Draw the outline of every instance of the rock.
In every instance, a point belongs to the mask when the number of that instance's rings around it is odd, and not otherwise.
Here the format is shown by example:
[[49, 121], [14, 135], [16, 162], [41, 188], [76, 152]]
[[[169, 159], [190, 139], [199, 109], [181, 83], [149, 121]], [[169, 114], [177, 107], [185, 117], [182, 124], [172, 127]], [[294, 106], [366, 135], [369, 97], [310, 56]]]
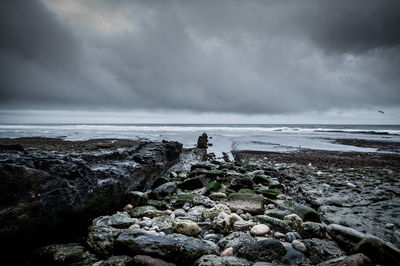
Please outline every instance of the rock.
[[131, 257], [124, 255], [120, 255], [118, 256], [113, 256], [111, 257], [99, 264], [99, 266], [132, 266], [134, 265]]
[[293, 248], [303, 253], [306, 253], [307, 249], [305, 245], [301, 242], [298, 240], [293, 240], [291, 243]]
[[52, 243], [60, 239], [76, 239], [87, 228], [87, 222], [100, 215], [116, 212], [122, 206], [126, 204], [125, 197], [128, 192], [134, 190], [145, 190], [150, 188], [156, 178], [177, 161], [181, 152], [182, 144], [175, 142], [158, 142], [119, 140], [91, 140], [78, 142], [47, 138], [32, 138], [27, 140], [24, 146], [32, 145], [33, 149], [29, 148], [22, 151], [0, 150], [0, 176], [2, 177], [0, 199], [1, 204], [0, 211], [0, 243], [8, 243], [2, 250], [6, 257], [11, 257], [15, 264], [20, 264], [16, 260], [25, 259], [20, 254], [26, 254], [44, 244]]
[[198, 197], [194, 197], [192, 201], [193, 205], [202, 205], [206, 207], [211, 208], [215, 206], [216, 205], [215, 201], [212, 200], [208, 197], [204, 196], [200, 196]]
[[287, 251], [280, 241], [271, 238], [269, 239], [259, 241], [251, 242], [245, 245], [238, 250], [237, 256], [244, 258], [250, 261], [263, 261], [270, 262], [279, 261], [280, 258], [285, 255]]
[[[297, 237], [295, 232], [290, 232], [286, 233], [284, 237], [287, 242], [291, 243], [292, 241], [297, 239], [298, 237]], [[300, 239], [300, 235], [298, 235], [299, 236]]]
[[197, 148], [206, 149], [208, 148], [208, 137], [206, 133], [204, 133], [200, 136], [199, 136], [197, 144]]
[[144, 228], [148, 227], [149, 228], [153, 226], [153, 222], [152, 219], [148, 218], [149, 217], [144, 217], [142, 218], [147, 218], [149, 219], [141, 219], [143, 220], [138, 223], [138, 224], [140, 227], [144, 227]]
[[229, 233], [231, 225], [230, 219], [230, 215], [224, 212], [220, 212], [217, 217], [215, 217], [212, 224], [213, 228], [216, 232], [224, 234], [224, 235]]
[[240, 216], [242, 219], [247, 221], [249, 218], [246, 214], [242, 213], [241, 215], [240, 213]]
[[205, 255], [200, 258], [200, 259], [196, 261], [195, 265], [198, 266], [219, 266], [223, 265], [242, 266], [249, 266], [252, 264], [251, 263], [244, 259], [230, 256], [219, 257], [215, 255]]
[[236, 231], [244, 231], [248, 230], [255, 225], [255, 223], [251, 221], [247, 221], [241, 220], [243, 221], [238, 221], [234, 222], [233, 226], [233, 230]]
[[180, 188], [184, 190], [193, 190], [198, 188], [202, 188], [206, 186], [208, 182], [206, 177], [203, 175], [194, 177], [185, 179], [184, 181], [178, 184], [178, 188]]
[[237, 191], [241, 189], [246, 188], [250, 189], [254, 187], [254, 184], [251, 178], [243, 175], [244, 176], [240, 176], [232, 178], [229, 185], [229, 188], [235, 191]]
[[198, 224], [192, 221], [188, 220], [184, 220], [176, 219], [173, 224], [173, 230], [174, 232], [188, 236], [195, 236], [199, 235], [202, 231]]
[[244, 211], [254, 215], [257, 214], [263, 214], [264, 212], [264, 199], [261, 195], [253, 194], [248, 194], [234, 193], [229, 196], [229, 198], [228, 205], [232, 211], [235, 211], [240, 209]]
[[148, 198], [147, 194], [139, 191], [131, 191], [127, 194], [126, 199], [127, 197], [127, 202], [133, 205], [134, 207], [146, 205], [148, 200]]
[[176, 193], [177, 187], [176, 183], [174, 182], [168, 182], [164, 184], [163, 184], [156, 188], [151, 192], [151, 196], [155, 198], [156, 199], [162, 199], [175, 193]]
[[123, 211], [128, 212], [134, 208], [133, 205], [129, 204], [125, 205], [125, 207], [123, 209]]
[[173, 232], [172, 231], [172, 226], [173, 228], [174, 219], [170, 216], [165, 215], [157, 217], [156, 217], [151, 220], [152, 221], [152, 225], [150, 226], [157, 227], [158, 227], [160, 232], [161, 231], [167, 233]]
[[152, 206], [158, 209], [165, 209], [167, 206], [167, 202], [162, 200], [158, 200], [148, 199], [147, 204], [148, 206]]
[[225, 256], [233, 256], [233, 249], [234, 248], [230, 247], [228, 248], [227, 248], [221, 252], [220, 256], [222, 257]]
[[[158, 211], [155, 207], [146, 205], [148, 206], [142, 206], [136, 207], [129, 212], [129, 215], [134, 218], [140, 218], [144, 216], [149, 217], [149, 216], [153, 216], [153, 214], [158, 212]], [[161, 216], [161, 213], [160, 214]]]
[[175, 266], [175, 264], [167, 262], [163, 260], [158, 258], [154, 258], [149, 256], [143, 255], [137, 255], [132, 258], [132, 260], [133, 264], [139, 266]]
[[193, 221], [197, 222], [201, 222], [202, 220], [202, 214], [206, 209], [205, 207], [200, 205], [201, 206], [195, 206], [189, 210], [186, 216], [188, 218]]
[[338, 243], [341, 248], [347, 252], [351, 252], [349, 251], [360, 241], [366, 236], [362, 233], [358, 231], [348, 227], [336, 224], [331, 224], [327, 226], [327, 231], [330, 236]]
[[304, 239], [303, 242], [307, 249], [307, 253], [306, 253], [308, 258], [313, 264], [317, 264], [331, 259], [340, 257], [345, 255], [344, 251], [341, 250], [336, 243], [330, 240], [314, 238], [310, 238], [308, 239]]
[[120, 234], [121, 230], [127, 230], [125, 229], [116, 229], [111, 227], [105, 226], [97, 227], [99, 226], [92, 226], [89, 231], [87, 241], [88, 246], [101, 258], [106, 258], [113, 254], [115, 238]]
[[135, 229], [133, 230], [140, 229], [140, 226], [138, 224], [134, 224], [130, 226], [129, 229]]
[[44, 247], [41, 248], [35, 252], [34, 252], [29, 261], [29, 265], [67, 265], [71, 264], [76, 263], [80, 265], [90, 265], [98, 260], [94, 255], [86, 251], [84, 247], [77, 243], [71, 243], [67, 244], [57, 244]]
[[250, 232], [252, 235], [259, 236], [263, 236], [267, 234], [270, 230], [270, 229], [267, 225], [263, 224], [259, 224], [254, 226], [253, 226]]
[[261, 194], [265, 197], [271, 199], [276, 199], [282, 192], [278, 190], [274, 189], [265, 189], [261, 190], [257, 190], [256, 192]]
[[202, 215], [204, 219], [213, 219], [222, 212], [229, 214], [231, 213], [231, 210], [226, 205], [220, 204], [218, 204], [212, 208], [204, 210]]
[[298, 231], [302, 238], [325, 238], [326, 231], [327, 229], [326, 225], [320, 223], [308, 222], [303, 222], [298, 229]]
[[235, 213], [231, 213], [230, 215], [230, 219], [232, 223], [239, 221], [243, 221], [243, 220], [239, 215]]
[[285, 216], [284, 215], [283, 220], [285, 220], [294, 222], [298, 225], [299, 225], [303, 222], [301, 218], [298, 215], [294, 214], [290, 214]]
[[176, 207], [185, 205], [187, 203], [192, 203], [194, 198], [199, 197], [200, 195], [192, 193], [182, 193], [178, 195], [178, 198], [174, 204]]
[[234, 250], [234, 252], [236, 252], [243, 246], [247, 244], [255, 241], [255, 239], [250, 235], [243, 232], [234, 232], [223, 238], [218, 241], [218, 245], [221, 249], [225, 249], [231, 246]]
[[163, 236], [140, 230], [123, 230], [122, 232], [115, 241], [115, 248], [116, 252], [122, 252], [128, 255], [140, 254], [157, 257], [175, 263], [185, 265], [191, 264], [203, 255], [212, 254], [217, 254], [217, 249], [205, 241], [198, 239], [178, 234], [172, 234]]
[[208, 234], [203, 237], [204, 240], [208, 240], [213, 242], [217, 242], [224, 237], [222, 234], [218, 234], [213, 233], [209, 234]]
[[319, 266], [373, 266], [373, 264], [369, 258], [363, 254], [359, 253], [360, 254], [356, 254], [349, 256], [344, 256], [326, 261], [325, 261], [321, 263], [317, 265]]
[[283, 210], [273, 209], [271, 210], [269, 210], [265, 212], [265, 214], [271, 217], [283, 220], [285, 216], [289, 215], [291, 213], [287, 210]]
[[203, 193], [205, 195], [209, 195], [214, 193], [220, 191], [223, 187], [219, 182], [215, 181], [211, 182], [210, 182], [205, 189]]
[[288, 243], [283, 243], [284, 246], [287, 252], [286, 253], [279, 261], [281, 263], [285, 265], [310, 265], [310, 263], [309, 261], [303, 253], [293, 248], [292, 244]]
[[286, 236], [282, 233], [277, 231], [277, 232], [274, 233], [274, 237], [278, 239], [282, 239]]
[[225, 193], [219, 192], [213, 192], [215, 193], [211, 193], [209, 196], [210, 199], [215, 200], [223, 200], [227, 199], [227, 195]]
[[305, 222], [307, 221], [320, 223], [321, 222], [321, 218], [318, 212], [313, 209], [312, 208], [305, 205], [299, 205], [294, 209], [294, 213], [296, 214]]
[[270, 178], [267, 176], [262, 174], [258, 174], [253, 177], [253, 182], [256, 184], [261, 184], [267, 186], [271, 183]]
[[362, 253], [366, 255], [371, 259], [374, 264], [393, 265], [400, 265], [400, 250], [389, 243], [371, 235], [367, 235], [353, 248], [352, 253]]
[[137, 224], [139, 222], [138, 219], [131, 218], [128, 213], [124, 212], [117, 212], [116, 214], [109, 216], [102, 216], [94, 219], [92, 223], [95, 226], [111, 226], [117, 228], [127, 228], [133, 224]]
[[289, 221], [285, 221], [264, 215], [258, 215], [254, 218], [258, 221], [262, 223], [267, 224], [274, 230], [277, 230], [283, 232], [288, 232], [292, 230], [292, 226], [293, 228], [295, 227], [295, 223]]
[[161, 176], [157, 178], [154, 182], [152, 186], [152, 189], [154, 189], [170, 181], [169, 179], [163, 176]]

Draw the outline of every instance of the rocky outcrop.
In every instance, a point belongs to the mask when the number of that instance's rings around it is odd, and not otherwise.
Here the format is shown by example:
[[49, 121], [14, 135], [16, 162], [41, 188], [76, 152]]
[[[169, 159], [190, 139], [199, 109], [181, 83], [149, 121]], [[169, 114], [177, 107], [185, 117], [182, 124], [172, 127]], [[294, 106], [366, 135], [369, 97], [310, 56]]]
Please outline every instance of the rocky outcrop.
[[166, 142], [158, 143], [138, 141], [129, 141], [124, 147], [118, 146], [118, 140], [97, 140], [99, 149], [87, 151], [82, 151], [83, 143], [68, 142], [68, 145], [59, 139], [55, 139], [54, 151], [47, 151], [24, 147], [26, 149], [0, 149], [0, 175], [2, 179], [0, 185], [0, 243], [5, 244], [4, 254], [10, 253], [18, 247], [20, 251], [29, 246], [42, 245], [52, 239], [70, 239], [76, 236], [86, 229], [92, 218], [104, 214], [116, 211], [125, 200], [125, 196], [129, 191], [138, 190], [142, 191], [150, 188], [156, 178], [178, 160], [182, 145], [178, 142]]

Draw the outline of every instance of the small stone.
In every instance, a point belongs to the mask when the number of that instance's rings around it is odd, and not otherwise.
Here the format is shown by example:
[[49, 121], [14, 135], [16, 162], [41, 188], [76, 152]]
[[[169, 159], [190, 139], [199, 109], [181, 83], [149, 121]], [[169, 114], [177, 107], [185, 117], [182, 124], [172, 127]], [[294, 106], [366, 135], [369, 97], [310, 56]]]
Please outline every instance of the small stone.
[[213, 234], [209, 234], [205, 235], [203, 239], [206, 240], [210, 241], [217, 242], [222, 238], [225, 237], [221, 234], [217, 234], [211, 233]]
[[259, 224], [254, 226], [253, 226], [250, 232], [253, 235], [258, 236], [262, 236], [266, 234], [270, 231], [270, 229], [267, 225], [263, 224]]
[[131, 229], [135, 230], [140, 229], [140, 226], [138, 224], [134, 224], [132, 225], [127, 229]]
[[248, 220], [249, 219], [247, 215], [243, 213], [244, 214], [240, 214], [240, 217], [244, 220]]
[[224, 234], [228, 234], [230, 230], [231, 223], [229, 214], [225, 213], [226, 212], [221, 212], [213, 221], [212, 225], [214, 230], [220, 233]]
[[183, 209], [185, 211], [189, 211], [190, 209], [190, 207], [188, 206], [184, 206]]
[[220, 256], [222, 257], [225, 256], [233, 256], [233, 247], [230, 247], [221, 252]]
[[170, 174], [170, 178], [177, 178], [178, 176], [179, 175], [175, 172], [171, 171]]
[[280, 194], [279, 196], [278, 194], [276, 198], [279, 200], [283, 200], [287, 198], [286, 197], [284, 194]]
[[274, 235], [275, 238], [280, 239], [284, 238], [285, 236], [283, 233], [279, 232], [275, 232]]
[[255, 223], [251, 221], [247, 221], [243, 220], [242, 221], [238, 221], [234, 222], [233, 226], [233, 230], [236, 231], [244, 231], [248, 230], [255, 225]]
[[291, 242], [293, 248], [303, 253], [305, 253], [307, 251], [306, 247], [303, 243], [298, 240], [293, 240], [292, 243]]
[[301, 224], [298, 230], [299, 234], [304, 238], [319, 238], [321, 239], [325, 238], [326, 230], [326, 225], [320, 223], [310, 222], [305, 222]]
[[239, 215], [244, 214], [244, 211], [242, 209], [238, 209], [237, 211], [236, 209], [236, 213]]
[[224, 212], [227, 214], [231, 214], [231, 210], [225, 205], [221, 204], [217, 204], [215, 207], [208, 209], [204, 210], [203, 214], [202, 215], [204, 219], [212, 219], [217, 216], [222, 212]]
[[245, 213], [245, 214], [249, 220], [250, 219], [253, 217], [250, 213], [249, 213]]
[[227, 195], [224, 193], [220, 192], [216, 192], [209, 195], [209, 197], [210, 199], [215, 200], [223, 200], [227, 199]]
[[128, 212], [133, 209], [133, 205], [132, 204], [128, 204], [124, 206], [126, 207], [123, 208], [123, 211]]
[[171, 210], [166, 210], [165, 213], [165, 215], [170, 215], [174, 212]]
[[290, 243], [294, 240], [298, 239], [297, 238], [296, 236], [293, 232], [289, 232], [285, 234], [285, 240]]
[[232, 223], [239, 221], [243, 221], [243, 220], [239, 215], [235, 213], [232, 213], [231, 212], [230, 217]]
[[174, 221], [173, 227], [173, 231], [177, 233], [189, 236], [195, 236], [201, 233], [203, 231], [202, 230], [197, 223], [194, 222], [189, 220], [182, 220], [178, 219]]
[[267, 209], [274, 209], [275, 207], [275, 205], [273, 204], [268, 204], [267, 207]]
[[385, 223], [385, 228], [388, 229], [393, 229], [394, 228], [394, 224], [392, 223], [387, 223], [386, 225]]
[[292, 221], [296, 223], [298, 225], [299, 225], [303, 222], [301, 218], [296, 214], [291, 214], [284, 216], [283, 220]]
[[186, 214], [185, 210], [181, 209], [176, 209], [174, 212], [174, 213], [176, 216], [177, 217], [185, 216]]

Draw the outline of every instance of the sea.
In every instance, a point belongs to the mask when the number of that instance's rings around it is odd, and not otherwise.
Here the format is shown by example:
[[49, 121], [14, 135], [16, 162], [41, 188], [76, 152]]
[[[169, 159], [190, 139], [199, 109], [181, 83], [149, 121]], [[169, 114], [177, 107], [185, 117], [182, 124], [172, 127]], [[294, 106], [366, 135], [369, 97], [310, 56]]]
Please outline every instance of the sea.
[[334, 140], [342, 138], [400, 142], [400, 125], [367, 125], [309, 124], [1, 124], [0, 129], [0, 138], [34, 137], [55, 137], [67, 140], [82, 140], [102, 138], [143, 139], [153, 141], [168, 140], [181, 142], [185, 148], [195, 147], [199, 135], [207, 133], [211, 145], [207, 151], [215, 153], [217, 157], [221, 156], [223, 151], [229, 153], [233, 150], [250, 150], [265, 151], [288, 152], [298, 150], [303, 148], [338, 151], [379, 152], [375, 148], [359, 147], [334, 143]]

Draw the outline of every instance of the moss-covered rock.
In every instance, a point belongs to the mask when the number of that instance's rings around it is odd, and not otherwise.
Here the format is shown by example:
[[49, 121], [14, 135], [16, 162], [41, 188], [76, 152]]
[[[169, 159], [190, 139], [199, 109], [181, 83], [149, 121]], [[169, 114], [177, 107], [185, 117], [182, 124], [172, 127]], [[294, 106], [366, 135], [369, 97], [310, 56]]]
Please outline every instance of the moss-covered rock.
[[271, 217], [283, 220], [283, 219], [285, 216], [290, 214], [290, 212], [286, 210], [272, 209], [273, 210], [268, 210], [265, 214]]
[[181, 206], [185, 204], [187, 202], [191, 203], [194, 198], [199, 196], [198, 194], [190, 193], [183, 193], [179, 194], [177, 199], [175, 203], [173, 204], [176, 206]]
[[147, 194], [139, 191], [131, 191], [127, 194], [126, 199], [127, 197], [127, 203], [128, 203], [134, 206], [134, 207], [146, 205], [148, 200], [148, 198]]
[[129, 215], [134, 218], [138, 218], [141, 217], [146, 216], [146, 213], [157, 211], [157, 209], [153, 206], [145, 205], [147, 206], [142, 206], [136, 207], [129, 212]]
[[158, 209], [165, 209], [167, 206], [167, 202], [163, 200], [156, 200], [150, 199], [147, 201], [147, 205], [152, 206]]
[[321, 222], [321, 218], [319, 213], [310, 207], [305, 205], [299, 205], [294, 209], [294, 213], [296, 214], [305, 222], [307, 221], [320, 223]]
[[261, 194], [266, 197], [270, 199], [276, 199], [279, 194], [280, 196], [281, 192], [279, 190], [271, 189], [268, 189], [264, 190], [257, 190], [256, 192]]
[[214, 192], [218, 192], [222, 187], [222, 185], [218, 182], [214, 181], [209, 183], [204, 191], [204, 195], [208, 195]]
[[279, 231], [283, 233], [289, 232], [296, 228], [296, 223], [290, 221], [286, 221], [275, 218], [265, 215], [258, 215], [254, 217], [256, 220], [260, 222], [268, 225], [275, 230]]
[[235, 170], [235, 166], [231, 164], [221, 164], [219, 167], [220, 170], [226, 169], [231, 170]]
[[245, 188], [244, 189], [240, 189], [238, 192], [238, 193], [247, 194], [256, 194], [256, 192], [254, 190]]
[[264, 175], [255, 175], [253, 178], [253, 182], [256, 184], [269, 185], [271, 181], [270, 180], [268, 176]]

